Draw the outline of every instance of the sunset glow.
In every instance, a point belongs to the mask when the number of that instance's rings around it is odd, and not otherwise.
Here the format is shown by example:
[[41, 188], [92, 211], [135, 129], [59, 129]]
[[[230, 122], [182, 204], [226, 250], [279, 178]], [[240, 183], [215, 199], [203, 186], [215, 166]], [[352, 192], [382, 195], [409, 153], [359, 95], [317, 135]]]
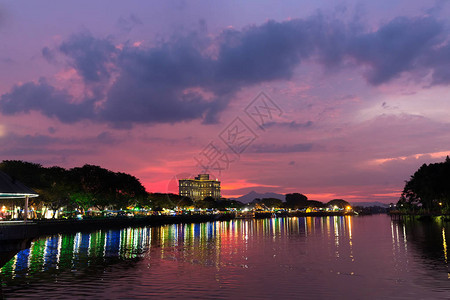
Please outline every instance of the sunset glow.
[[237, 197], [253, 191], [283, 194], [297, 192], [307, 195], [309, 199], [324, 201], [339, 198], [353, 202], [366, 201], [396, 202], [405, 182], [421, 164], [442, 161], [450, 153], [449, 92], [449, 22], [450, 6], [447, 2], [409, 1], [387, 1], [361, 2], [348, 0], [334, 6], [322, 1], [300, 1], [293, 3], [261, 2], [256, 9], [251, 3], [138, 1], [122, 2], [96, 1], [88, 5], [93, 11], [106, 13], [87, 14], [76, 1], [8, 1], [0, 6], [0, 34], [5, 42], [0, 53], [0, 154], [2, 160], [24, 160], [48, 166], [58, 165], [66, 169], [91, 163], [118, 172], [126, 172], [139, 178], [149, 192], [176, 192], [175, 178], [207, 172], [221, 181], [224, 197]]

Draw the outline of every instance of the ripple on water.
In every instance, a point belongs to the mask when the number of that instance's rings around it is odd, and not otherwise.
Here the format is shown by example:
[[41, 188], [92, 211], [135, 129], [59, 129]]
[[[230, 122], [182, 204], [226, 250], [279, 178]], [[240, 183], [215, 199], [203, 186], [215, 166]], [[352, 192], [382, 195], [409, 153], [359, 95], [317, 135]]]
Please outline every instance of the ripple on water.
[[196, 297], [209, 299], [234, 298], [323, 298], [346, 299], [351, 298], [370, 299], [391, 298], [396, 299], [421, 298], [447, 298], [450, 292], [447, 264], [445, 260], [442, 232], [450, 232], [449, 224], [428, 225], [425, 232], [421, 223], [392, 223], [387, 216], [362, 217], [287, 218], [222, 222], [195, 224], [182, 224], [154, 227], [132, 228], [46, 237], [34, 242], [30, 249], [19, 254], [2, 268], [2, 293], [9, 298], [81, 298], [85, 299], [106, 298], [191, 298]]

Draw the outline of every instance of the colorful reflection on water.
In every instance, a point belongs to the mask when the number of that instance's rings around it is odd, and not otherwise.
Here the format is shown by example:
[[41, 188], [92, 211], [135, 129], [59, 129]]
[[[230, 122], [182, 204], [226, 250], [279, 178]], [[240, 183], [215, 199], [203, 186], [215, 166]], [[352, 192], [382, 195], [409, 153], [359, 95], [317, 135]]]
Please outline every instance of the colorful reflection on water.
[[288, 298], [301, 296], [346, 298], [350, 297], [397, 298], [407, 298], [414, 294], [426, 297], [445, 297], [450, 292], [447, 245], [449, 228], [447, 223], [392, 222], [387, 216], [359, 217], [337, 217], [320, 217], [278, 218], [254, 220], [240, 220], [195, 224], [180, 224], [157, 227], [128, 228], [120, 230], [104, 230], [88, 233], [67, 234], [50, 236], [34, 241], [29, 249], [21, 251], [1, 269], [3, 295], [7, 297], [24, 297], [28, 296], [59, 297], [77, 296], [86, 298], [103, 297], [111, 298], [159, 296], [164, 297], [193, 297], [212, 298], [247, 297], [268, 298], [277, 297]]

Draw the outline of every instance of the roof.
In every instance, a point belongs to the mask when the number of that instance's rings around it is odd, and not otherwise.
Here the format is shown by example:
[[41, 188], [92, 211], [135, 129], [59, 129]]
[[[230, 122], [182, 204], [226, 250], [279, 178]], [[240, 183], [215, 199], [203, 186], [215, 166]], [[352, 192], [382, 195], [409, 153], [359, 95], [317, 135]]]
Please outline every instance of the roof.
[[16, 198], [25, 198], [26, 196], [31, 197], [37, 197], [38, 195], [36, 192], [22, 183], [12, 178], [4, 172], [0, 171], [0, 199], [9, 198], [7, 199]]

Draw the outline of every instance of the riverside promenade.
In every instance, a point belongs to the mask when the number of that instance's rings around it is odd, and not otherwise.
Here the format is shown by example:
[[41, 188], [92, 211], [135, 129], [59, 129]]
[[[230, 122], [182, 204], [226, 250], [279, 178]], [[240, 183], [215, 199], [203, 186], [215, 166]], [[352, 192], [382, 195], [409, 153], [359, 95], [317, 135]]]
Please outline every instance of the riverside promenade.
[[[76, 219], [49, 219], [21, 221], [0, 221], [0, 253], [2, 249], [1, 245], [5, 245], [4, 241], [11, 241], [32, 239], [43, 235], [82, 231], [87, 231], [99, 229], [144, 226], [158, 226], [167, 224], [190, 223], [196, 223], [220, 221], [225, 221], [237, 218], [235, 213], [220, 213], [216, 214], [193, 214], [171, 215], [159, 215], [126, 217], [108, 217]], [[277, 213], [267, 212], [256, 212], [252, 218], [290, 217], [309, 217], [314, 216], [318, 217], [331, 216], [342, 216], [347, 214], [335, 212], [320, 213], [288, 212]]]
[[229, 220], [234, 218], [234, 214], [211, 214], [207, 215], [173, 215], [175, 216], [160, 215], [144, 217], [124, 217], [102, 218], [70, 219], [51, 219], [27, 221], [0, 221], [0, 268], [17, 253], [22, 250], [29, 248], [33, 240], [41, 236], [73, 232], [83, 232], [92, 231], [100, 229], [111, 229], [128, 227], [147, 226], [158, 226], [167, 224], [190, 223], [197, 223]]
[[[234, 214], [209, 214], [199, 215], [156, 215], [144, 217], [125, 217], [70, 219], [51, 219], [20, 221], [6, 221], [0, 222], [0, 241], [5, 241], [22, 240], [30, 238], [34, 238], [43, 235], [71, 232], [111, 228], [142, 226], [156, 226], [168, 224], [187, 223], [195, 223], [216, 221], [223, 220], [229, 220], [234, 218]], [[0, 251], [3, 249], [0, 246]]]

